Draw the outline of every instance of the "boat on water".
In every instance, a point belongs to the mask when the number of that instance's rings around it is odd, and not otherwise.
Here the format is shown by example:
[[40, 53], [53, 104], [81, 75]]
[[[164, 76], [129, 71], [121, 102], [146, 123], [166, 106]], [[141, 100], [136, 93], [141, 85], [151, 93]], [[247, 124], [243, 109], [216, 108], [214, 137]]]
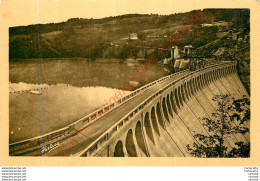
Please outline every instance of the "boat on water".
[[39, 91], [29, 91], [29, 93], [37, 95], [41, 95], [42, 93]]

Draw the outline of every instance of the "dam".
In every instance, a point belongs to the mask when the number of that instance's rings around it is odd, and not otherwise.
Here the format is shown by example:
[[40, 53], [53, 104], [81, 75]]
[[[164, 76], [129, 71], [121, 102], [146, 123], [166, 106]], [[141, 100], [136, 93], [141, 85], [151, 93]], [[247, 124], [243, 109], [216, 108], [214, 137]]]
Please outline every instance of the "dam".
[[[236, 62], [219, 62], [216, 64], [210, 64], [200, 69], [193, 71], [185, 70], [172, 74], [150, 83], [136, 90], [119, 100], [88, 115], [66, 127], [47, 134], [18, 142], [9, 145], [9, 152], [11, 156], [21, 155], [36, 156], [72, 156], [91, 157], [95, 156], [110, 157], [187, 157], [191, 156], [187, 150], [186, 146], [195, 142], [194, 134], [197, 133], [209, 134], [203, 125], [201, 118], [206, 117], [210, 118], [212, 113], [216, 111], [217, 105], [212, 99], [214, 95], [223, 94], [229, 94], [235, 98], [249, 97], [237, 74], [236, 66]], [[242, 141], [247, 143], [251, 140], [249, 135], [234, 134], [230, 137], [226, 138], [226, 146], [230, 149], [234, 146], [235, 142]]]

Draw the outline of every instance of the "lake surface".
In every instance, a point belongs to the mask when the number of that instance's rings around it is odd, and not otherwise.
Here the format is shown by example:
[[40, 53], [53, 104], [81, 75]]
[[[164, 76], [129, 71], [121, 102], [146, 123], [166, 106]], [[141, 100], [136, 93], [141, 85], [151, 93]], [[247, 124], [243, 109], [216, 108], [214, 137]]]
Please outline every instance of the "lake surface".
[[[152, 67], [147, 68], [143, 77], [139, 77], [139, 70], [145, 65], [132, 60], [123, 62], [119, 60], [111, 60], [101, 59], [103, 60], [90, 61], [86, 59], [75, 59], [72, 58], [68, 59], [54, 59], [32, 60], [24, 60], [20, 62], [18, 61], [14, 62], [10, 62], [9, 66], [10, 74], [10, 83], [17, 83], [21, 82], [33, 84], [43, 84], [54, 85], [59, 83], [68, 84], [78, 87], [86, 87], [97, 86], [115, 88], [119, 88], [123, 84], [128, 82], [132, 85], [130, 90], [133, 90], [155, 80], [167, 75], [168, 73], [164, 68], [156, 64]], [[139, 81], [135, 81], [135, 79]]]
[[[48, 133], [66, 126], [85, 116], [103, 106], [109, 98], [113, 97], [115, 93], [123, 84], [128, 83], [131, 85], [129, 91], [125, 91], [127, 95], [132, 91], [148, 83], [167, 75], [169, 74], [163, 67], [156, 65], [147, 69], [142, 77], [139, 76], [139, 70], [145, 65], [134, 61], [129, 61], [123, 62], [116, 60], [107, 60], [89, 61], [85, 59], [45, 59], [41, 61], [37, 60], [27, 60], [12, 62], [9, 65], [10, 76], [9, 91], [9, 102], [10, 112], [9, 116], [10, 122], [10, 127], [9, 134], [10, 138], [9, 142], [11, 143]], [[39, 95], [33, 94], [29, 91], [36, 91], [42, 93]], [[133, 75], [136, 75], [135, 80], [133, 79]]]

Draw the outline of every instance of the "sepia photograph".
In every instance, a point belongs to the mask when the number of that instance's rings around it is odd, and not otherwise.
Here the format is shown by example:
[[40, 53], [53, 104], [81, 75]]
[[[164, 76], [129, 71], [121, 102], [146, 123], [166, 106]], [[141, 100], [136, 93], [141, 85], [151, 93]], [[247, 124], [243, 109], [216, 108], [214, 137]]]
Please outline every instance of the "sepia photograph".
[[246, 158], [250, 156], [250, 9], [212, 8], [205, 8], [175, 13], [159, 14], [155, 13], [145, 14], [134, 13], [96, 18], [71, 17], [61, 22], [14, 26], [9, 28], [9, 156], [80, 157], [185, 157], [214, 158]]

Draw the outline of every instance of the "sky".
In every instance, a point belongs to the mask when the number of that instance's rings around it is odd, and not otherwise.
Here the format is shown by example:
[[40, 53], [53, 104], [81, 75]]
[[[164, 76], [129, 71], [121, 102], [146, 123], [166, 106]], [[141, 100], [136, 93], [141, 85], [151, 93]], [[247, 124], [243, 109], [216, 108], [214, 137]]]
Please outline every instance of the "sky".
[[2, 21], [6, 21], [10, 27], [17, 26], [41, 23], [43, 24], [46, 23], [59, 22], [66, 21], [71, 18], [100, 18], [119, 15], [136, 13], [143, 14], [158, 14], [163, 15], [190, 11], [194, 9], [200, 9], [200, 7], [196, 0], [190, 0], [190, 3], [184, 4], [182, 0], [3, 0], [0, 4], [0, 17]]

